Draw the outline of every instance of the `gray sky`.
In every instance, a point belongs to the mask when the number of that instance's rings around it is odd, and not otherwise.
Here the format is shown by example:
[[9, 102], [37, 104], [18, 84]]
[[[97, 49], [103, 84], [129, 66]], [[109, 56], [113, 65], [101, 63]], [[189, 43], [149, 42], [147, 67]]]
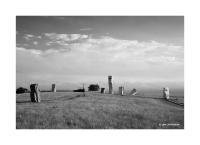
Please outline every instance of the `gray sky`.
[[61, 86], [67, 86], [67, 84], [94, 83], [107, 84], [107, 75], [113, 75], [115, 83], [124, 85], [135, 84], [142, 87], [151, 88], [152, 86], [159, 87], [167, 85], [179, 88], [183, 87], [184, 77], [184, 17], [159, 17], [145, 16], [141, 17], [137, 16], [127, 17], [79, 17], [75, 16], [69, 17], [21, 17], [16, 17], [16, 55], [17, 59], [16, 63], [17, 86], [27, 86], [31, 83], [37, 82], [44, 86], [55, 82]]

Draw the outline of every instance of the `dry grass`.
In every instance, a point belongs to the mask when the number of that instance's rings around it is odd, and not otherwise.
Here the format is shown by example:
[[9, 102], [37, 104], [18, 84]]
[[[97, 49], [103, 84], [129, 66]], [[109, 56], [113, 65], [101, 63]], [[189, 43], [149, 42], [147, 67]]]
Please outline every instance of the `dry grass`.
[[[28, 93], [25, 94], [17, 95], [16, 112], [16, 128], [19, 129], [68, 129], [83, 129], [81, 128], [89, 129], [95, 128], [96, 129], [104, 129], [108, 128], [115, 129], [135, 129], [166, 128], [184, 128], [184, 108], [180, 106], [172, 104], [167, 102], [163, 99], [157, 99], [136, 97], [126, 96], [112, 95], [86, 92], [85, 98], [82, 93], [66, 92], [61, 92], [53, 93], [49, 92], [43, 93], [45, 92], [41, 93], [42, 103], [30, 103], [30, 98]], [[178, 125], [170, 125], [168, 124], [180, 124]]]

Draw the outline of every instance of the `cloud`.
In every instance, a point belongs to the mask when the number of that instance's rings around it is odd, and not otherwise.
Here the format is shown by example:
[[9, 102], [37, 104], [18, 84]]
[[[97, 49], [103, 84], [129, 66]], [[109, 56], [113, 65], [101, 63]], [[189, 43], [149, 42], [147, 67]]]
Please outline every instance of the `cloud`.
[[[45, 44], [48, 48], [44, 50], [53, 49], [59, 52], [69, 52], [70, 49], [73, 53], [89, 55], [88, 58], [92, 58], [93, 55], [102, 56], [106, 60], [110, 62], [116, 62], [128, 60], [132, 62], [143, 62], [152, 63], [160, 65], [164, 63], [168, 64], [169, 63], [183, 63], [183, 46], [180, 46], [172, 44], [158, 42], [156, 41], [140, 42], [136, 40], [122, 40], [114, 38], [107, 36], [102, 36], [98, 38], [92, 38], [87, 35], [77, 34], [64, 34], [48, 33], [43, 34], [49, 39]], [[34, 41], [33, 44], [38, 45], [38, 41]], [[29, 37], [35, 37], [32, 35], [26, 35]], [[46, 53], [46, 51], [42, 51], [41, 54]]]
[[89, 38], [83, 42], [79, 43], [77, 43], [69, 44], [68, 47], [70, 47], [72, 51], [80, 51], [83, 53], [93, 53], [99, 55], [109, 56], [110, 60], [115, 61], [119, 61], [122, 59], [129, 59], [129, 61], [143, 61], [159, 63], [159, 62], [166, 63], [180, 61], [178, 62], [183, 62], [183, 46], [178, 46], [171, 44], [162, 43], [154, 41], [144, 42], [140, 42], [136, 40], [121, 40], [106, 36], [104, 36], [98, 39], [90, 38]]
[[57, 52], [59, 54], [63, 52], [66, 52], [66, 50], [64, 49], [57, 50], [53, 49], [49, 49], [41, 51], [43, 50], [30, 49], [27, 49], [22, 47], [18, 47], [16, 48], [17, 52], [22, 52], [26, 54], [37, 56], [42, 58], [43, 57], [48, 55], [52, 56], [56, 54]]
[[43, 36], [38, 36], [31, 34], [24, 34], [24, 39], [28, 40], [35, 39], [41, 39], [42, 37]]
[[35, 36], [30, 34], [25, 34], [24, 38], [27, 40], [29, 40]]
[[[98, 38], [94, 38], [90, 36], [83, 34], [68, 34], [48, 33], [44, 33], [41, 40], [37, 41], [31, 40], [33, 45], [33, 46], [29, 43], [27, 47], [29, 49], [40, 48], [44, 49], [42, 50], [54, 49], [58, 51], [65, 52], [80, 53], [90, 55], [94, 55], [101, 56], [106, 60], [110, 62], [118, 62], [127, 59], [132, 62], [143, 62], [160, 65], [163, 63], [169, 64], [170, 63], [183, 63], [183, 46], [176, 45], [168, 43], [163, 43], [155, 41], [146, 41], [128, 40], [124, 40], [118, 39], [108, 36], [102, 36]], [[40, 37], [30, 34], [26, 34], [27, 39], [36, 38]], [[23, 44], [21, 47], [25, 47], [27, 45]], [[41, 51], [44, 52], [46, 51]]]
[[36, 45], [39, 43], [36, 41], [34, 41], [33, 44]]
[[50, 39], [56, 41], [54, 40], [67, 41], [72, 41], [77, 40], [84, 39], [88, 38], [88, 35], [74, 34], [63, 34], [49, 33], [45, 33], [44, 35]]
[[[162, 63], [170, 63], [174, 62], [175, 63], [179, 62], [182, 63], [183, 61], [183, 46], [180, 46], [172, 44], [158, 42], [156, 41], [140, 42], [136, 40], [123, 40], [114, 38], [107, 36], [102, 36], [98, 38], [94, 38], [87, 36], [89, 35], [77, 34], [64, 34], [50, 33], [46, 33], [44, 34], [47, 39], [48, 40], [44, 42], [47, 47], [48, 48], [44, 50], [53, 49], [63, 52], [64, 49], [73, 51], [71, 52], [74, 53], [78, 53], [89, 54], [93, 55], [94, 54], [98, 56], [103, 55], [103, 57], [111, 61], [112, 62], [116, 61], [120, 61], [123, 59], [129, 59], [129, 61], [133, 61], [136, 62], [140, 61], [144, 62], [157, 63], [157, 64]], [[34, 35], [26, 34], [27, 37], [30, 38], [36, 37]], [[35, 45], [39, 45], [37, 41], [33, 41], [34, 46]], [[32, 49], [35, 47], [31, 47]]]
[[[44, 44], [48, 45], [48, 49], [31, 49], [26, 49], [26, 46], [22, 47], [17, 47], [17, 70], [23, 74], [27, 74], [30, 80], [38, 79], [38, 80], [46, 78], [47, 75], [52, 77], [48, 81], [53, 81], [55, 80], [71, 82], [78, 81], [95, 81], [94, 78], [99, 79], [104, 77], [110, 74], [122, 81], [133, 82], [144, 82], [173, 81], [183, 82], [184, 62], [184, 47], [170, 43], [164, 43], [155, 41], [151, 41], [125, 40], [117, 39], [112, 37], [104, 36], [97, 38], [89, 37], [88, 35], [78, 34], [66, 34], [46, 33], [42, 39]], [[37, 46], [41, 44], [41, 41]]]
[[25, 53], [35, 55], [39, 55], [44, 53], [40, 50], [32, 49], [27, 49], [22, 47], [18, 47], [16, 48], [17, 52]]

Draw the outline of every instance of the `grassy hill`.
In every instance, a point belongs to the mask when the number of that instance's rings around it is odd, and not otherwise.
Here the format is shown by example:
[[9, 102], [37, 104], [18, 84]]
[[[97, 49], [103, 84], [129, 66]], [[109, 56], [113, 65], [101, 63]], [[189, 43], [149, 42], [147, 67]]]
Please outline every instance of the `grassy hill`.
[[117, 95], [103, 94], [91, 92], [87, 92], [84, 97], [82, 93], [68, 92], [59, 92], [55, 93], [49, 92], [42, 92], [41, 95], [42, 103], [31, 103], [29, 93], [17, 95], [16, 100], [16, 128], [19, 129], [87, 129], [93, 129], [91, 128], [100, 129], [136, 129], [167, 128], [177, 128], [179, 129], [184, 128], [184, 108], [182, 107], [166, 101], [166, 100], [158, 98], [146, 98], [138, 96], [137, 97], [129, 96], [121, 96]]

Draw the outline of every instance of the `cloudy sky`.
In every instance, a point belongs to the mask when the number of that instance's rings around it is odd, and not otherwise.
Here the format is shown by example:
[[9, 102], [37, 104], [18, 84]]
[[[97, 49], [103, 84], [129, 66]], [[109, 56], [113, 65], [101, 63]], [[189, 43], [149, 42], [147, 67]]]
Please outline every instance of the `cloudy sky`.
[[37, 82], [43, 86], [47, 86], [54, 82], [62, 88], [62, 86], [70, 88], [69, 84], [94, 83], [107, 84], [107, 75], [112, 75], [114, 79], [115, 84], [121, 84], [127, 86], [136, 85], [143, 87], [151, 88], [152, 86], [159, 87], [167, 86], [181, 88], [183, 87], [184, 77], [184, 17], [135, 17], [79, 17], [75, 16], [69, 17], [28, 17], [16, 16], [16, 72], [17, 86], [29, 86], [29, 84]]

